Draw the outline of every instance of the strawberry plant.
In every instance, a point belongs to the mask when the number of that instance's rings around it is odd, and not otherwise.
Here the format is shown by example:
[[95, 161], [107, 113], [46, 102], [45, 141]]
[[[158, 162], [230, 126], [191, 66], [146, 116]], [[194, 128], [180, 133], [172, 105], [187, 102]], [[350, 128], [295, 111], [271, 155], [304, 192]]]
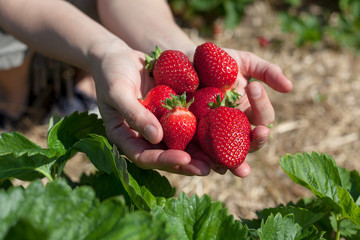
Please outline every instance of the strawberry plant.
[[[358, 172], [339, 167], [331, 156], [315, 152], [281, 156], [280, 166], [295, 183], [305, 187], [314, 193], [314, 197], [301, 199], [297, 202], [257, 211], [257, 219], [236, 219], [228, 211], [224, 203], [212, 199], [208, 196], [188, 196], [182, 192], [175, 197], [175, 192], [169, 181], [155, 170], [142, 170], [131, 162], [114, 146], [110, 144], [105, 136], [103, 122], [94, 115], [75, 113], [64, 118], [53, 117], [50, 122], [47, 138], [47, 146], [43, 148], [28, 139], [19, 132], [2, 133], [0, 140], [0, 239], [147, 239], [264, 239], [268, 240], [315, 239], [360, 239], [360, 176]], [[89, 176], [85, 175], [77, 182], [72, 182], [63, 170], [68, 160], [79, 152], [85, 153], [97, 171]], [[32, 182], [27, 188], [13, 186], [12, 181], [16, 178]], [[48, 182], [45, 186], [39, 179], [48, 178]]]
[[210, 0], [170, 0], [169, 3], [174, 14], [176, 16], [182, 19], [186, 24], [199, 29], [201, 33], [206, 34], [212, 34], [216, 32], [215, 28], [216, 26], [216, 20], [221, 20], [224, 22], [220, 28], [224, 28], [229, 29], [236, 27], [240, 22], [245, 13], [245, 9], [247, 5], [253, 2], [253, 0]]
[[281, 7], [285, 9], [280, 11], [279, 15], [282, 22], [283, 30], [286, 32], [291, 32], [295, 34], [295, 44], [298, 46], [302, 46], [306, 44], [312, 44], [320, 42], [327, 38], [332, 40], [333, 47], [344, 47], [358, 51], [360, 44], [360, 2], [356, 0], [318, 1], [307, 1], [287, 0]]

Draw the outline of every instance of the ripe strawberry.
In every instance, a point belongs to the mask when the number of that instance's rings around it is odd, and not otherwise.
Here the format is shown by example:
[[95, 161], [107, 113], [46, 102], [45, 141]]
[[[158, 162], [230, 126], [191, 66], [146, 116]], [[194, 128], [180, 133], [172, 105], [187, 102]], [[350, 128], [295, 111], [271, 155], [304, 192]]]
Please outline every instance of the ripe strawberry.
[[197, 74], [193, 66], [187, 56], [183, 53], [179, 51], [173, 50], [169, 50], [163, 51], [158, 47], [154, 50], [156, 51], [152, 52], [152, 56], [146, 55], [146, 67], [154, 79], [155, 85], [166, 85], [172, 88], [176, 93], [180, 95], [185, 92], [190, 93], [194, 92], [198, 88], [199, 84], [199, 79]]
[[237, 168], [239, 166], [243, 163], [250, 147], [250, 142], [251, 126], [245, 114], [240, 109], [223, 106], [212, 109], [206, 116], [202, 118], [198, 124], [197, 131], [197, 137], [201, 147], [208, 156], [218, 165], [231, 169]]
[[192, 101], [186, 103], [186, 93], [180, 96], [174, 96], [170, 99], [167, 99], [164, 106], [171, 110], [165, 114], [161, 117], [160, 122], [163, 128], [163, 140], [169, 149], [173, 149], [184, 150], [193, 137], [196, 131], [196, 126], [197, 122], [195, 116], [187, 109], [192, 102]]
[[212, 103], [216, 103], [219, 95], [220, 99], [220, 103], [222, 101], [225, 96], [224, 92], [219, 89], [220, 88], [212, 87], [206, 87], [204, 88], [198, 89], [193, 95], [193, 97], [194, 101], [189, 108], [189, 109], [195, 116], [198, 122], [203, 116], [205, 116], [211, 109], [211, 105]]
[[238, 73], [238, 67], [236, 62], [229, 54], [219, 47], [211, 42], [207, 42], [197, 47], [194, 56], [194, 65], [195, 69], [198, 74], [200, 81], [201, 88], [206, 87], [215, 87], [219, 88], [225, 92], [230, 89], [236, 80]]
[[171, 95], [176, 95], [175, 91], [169, 87], [165, 85], [158, 85], [149, 91], [146, 96], [144, 100], [140, 99], [139, 100], [140, 103], [151, 112], [160, 120], [161, 116], [170, 110], [162, 106], [163, 102], [168, 98], [171, 98]]
[[194, 114], [198, 122], [203, 117], [213, 108], [221, 106], [228, 106], [233, 107], [237, 106], [236, 103], [240, 96], [237, 92], [230, 90], [225, 93], [218, 88], [214, 87], [206, 87], [197, 90], [193, 95], [194, 101], [188, 109]]

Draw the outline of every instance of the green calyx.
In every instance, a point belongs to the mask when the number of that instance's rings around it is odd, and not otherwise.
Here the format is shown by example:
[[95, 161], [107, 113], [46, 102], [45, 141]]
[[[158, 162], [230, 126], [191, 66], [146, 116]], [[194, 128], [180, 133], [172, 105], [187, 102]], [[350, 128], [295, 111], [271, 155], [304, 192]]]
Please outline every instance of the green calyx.
[[155, 63], [155, 62], [159, 57], [163, 51], [157, 46], [155, 46], [155, 51], [153, 51], [152, 50], [151, 55], [145, 54], [145, 67], [149, 72], [149, 73], [152, 77], [152, 73]]
[[214, 108], [220, 107], [221, 106], [225, 106], [235, 108], [240, 104], [236, 103], [237, 101], [241, 96], [240, 94], [232, 90], [231, 91], [227, 91], [225, 94], [225, 96], [221, 101], [221, 97], [219, 93], [216, 98], [216, 102], [213, 102], [209, 103], [209, 107]]
[[172, 94], [171, 93], [171, 98], [167, 98], [162, 105], [165, 108], [170, 110], [175, 108], [178, 107], [182, 107], [189, 108], [189, 106], [193, 103], [194, 99], [193, 97], [188, 103], [186, 100], [186, 93], [185, 91], [182, 95], [178, 95], [176, 96]]

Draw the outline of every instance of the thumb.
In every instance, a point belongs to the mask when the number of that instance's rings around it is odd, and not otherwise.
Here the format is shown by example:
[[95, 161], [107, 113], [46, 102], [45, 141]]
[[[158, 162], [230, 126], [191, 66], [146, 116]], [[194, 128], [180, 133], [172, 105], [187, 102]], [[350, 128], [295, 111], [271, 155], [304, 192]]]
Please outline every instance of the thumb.
[[[163, 134], [162, 128], [160, 123], [157, 118], [140, 103], [136, 97], [132, 93], [132, 91], [121, 91], [121, 93], [117, 93], [116, 96], [113, 96], [112, 106], [120, 114], [123, 119], [129, 126], [131, 128], [138, 132], [152, 144], [157, 144], [162, 140]], [[107, 119], [113, 123], [114, 119]], [[119, 114], [115, 114], [111, 116], [115, 116]]]

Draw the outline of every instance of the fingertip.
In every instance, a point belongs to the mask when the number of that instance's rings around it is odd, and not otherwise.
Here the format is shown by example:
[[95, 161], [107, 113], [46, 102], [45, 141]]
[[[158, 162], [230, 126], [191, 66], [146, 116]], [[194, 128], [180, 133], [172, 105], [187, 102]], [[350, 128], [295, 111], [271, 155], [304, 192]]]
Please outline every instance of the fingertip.
[[264, 146], [270, 136], [271, 132], [271, 131], [268, 127], [264, 126], [256, 126], [252, 131], [252, 137], [251, 141], [250, 150], [248, 151], [253, 152], [259, 150], [260, 148]]
[[162, 128], [158, 126], [158, 124], [155, 125], [154, 123], [148, 123], [143, 130], [142, 134], [150, 143], [154, 144], [158, 144], [162, 139]]
[[183, 151], [179, 150], [170, 149], [163, 151], [159, 156], [158, 160], [158, 164], [161, 168], [165, 168], [179, 166], [184, 166], [188, 165], [191, 161], [191, 156], [187, 153]]
[[278, 89], [278, 91], [283, 93], [287, 93], [292, 91], [293, 85], [291, 81], [283, 75], [282, 74], [283, 80], [281, 82], [283, 83], [280, 86], [282, 87]]
[[244, 178], [250, 175], [251, 171], [251, 169], [247, 162], [243, 162], [239, 167], [235, 169], [231, 169], [231, 172], [236, 176], [242, 178]]

